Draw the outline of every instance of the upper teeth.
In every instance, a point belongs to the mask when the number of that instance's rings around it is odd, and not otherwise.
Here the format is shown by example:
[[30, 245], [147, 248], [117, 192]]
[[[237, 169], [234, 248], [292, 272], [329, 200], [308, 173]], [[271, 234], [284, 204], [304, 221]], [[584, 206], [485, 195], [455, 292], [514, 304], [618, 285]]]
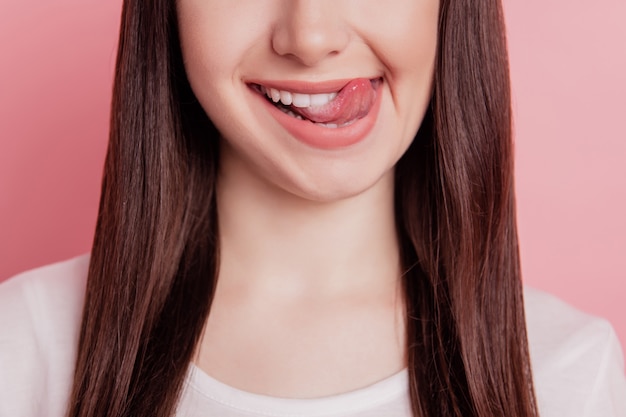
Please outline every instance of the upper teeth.
[[318, 94], [305, 94], [289, 92], [289, 91], [280, 90], [273, 88], [261, 87], [262, 91], [275, 103], [281, 102], [282, 104], [287, 106], [292, 105], [299, 108], [323, 106], [327, 104], [337, 97], [337, 92]]

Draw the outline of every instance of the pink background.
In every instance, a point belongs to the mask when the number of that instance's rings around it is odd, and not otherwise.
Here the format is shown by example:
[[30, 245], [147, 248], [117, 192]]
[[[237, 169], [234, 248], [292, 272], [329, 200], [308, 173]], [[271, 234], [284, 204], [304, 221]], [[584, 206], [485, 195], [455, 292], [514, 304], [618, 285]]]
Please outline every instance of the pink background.
[[[505, 0], [508, 22], [516, 124], [517, 182], [523, 269], [526, 282], [553, 293], [588, 312], [609, 318], [626, 346], [626, 130], [626, 6], [623, 0]], [[108, 109], [121, 0], [92, 1], [78, 0], [0, 0], [0, 280], [27, 269], [89, 251], [96, 214], [102, 165], [107, 137]]]

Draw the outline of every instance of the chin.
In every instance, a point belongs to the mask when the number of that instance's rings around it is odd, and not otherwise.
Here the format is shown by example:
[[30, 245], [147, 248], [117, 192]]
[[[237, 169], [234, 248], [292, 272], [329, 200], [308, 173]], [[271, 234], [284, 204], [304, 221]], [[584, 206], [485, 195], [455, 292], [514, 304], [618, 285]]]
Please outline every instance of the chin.
[[387, 193], [389, 198], [393, 198], [393, 170], [376, 175], [371, 173], [357, 175], [347, 176], [346, 175], [334, 177], [322, 174], [306, 180], [292, 181], [289, 186], [285, 185], [279, 186], [284, 190], [293, 196], [304, 200], [310, 202], [325, 204], [338, 202], [353, 199], [368, 194]]

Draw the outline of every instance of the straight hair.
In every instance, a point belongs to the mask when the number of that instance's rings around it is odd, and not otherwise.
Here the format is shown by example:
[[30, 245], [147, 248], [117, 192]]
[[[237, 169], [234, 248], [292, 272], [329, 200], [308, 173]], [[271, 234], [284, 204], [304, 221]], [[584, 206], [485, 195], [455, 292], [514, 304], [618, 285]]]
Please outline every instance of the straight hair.
[[[502, 7], [499, 0], [440, 0], [438, 47], [432, 100], [419, 131], [396, 167], [395, 197], [397, 228], [404, 270], [403, 283], [405, 304], [410, 398], [414, 417], [537, 417], [528, 350], [519, 262], [515, 213], [509, 75]], [[67, 417], [166, 417], [174, 415], [197, 344], [210, 309], [219, 269], [219, 236], [215, 196], [220, 136], [191, 91], [183, 65], [174, 0], [124, 0], [112, 103], [109, 144], [105, 165], [99, 213], [89, 270], [74, 379]]]

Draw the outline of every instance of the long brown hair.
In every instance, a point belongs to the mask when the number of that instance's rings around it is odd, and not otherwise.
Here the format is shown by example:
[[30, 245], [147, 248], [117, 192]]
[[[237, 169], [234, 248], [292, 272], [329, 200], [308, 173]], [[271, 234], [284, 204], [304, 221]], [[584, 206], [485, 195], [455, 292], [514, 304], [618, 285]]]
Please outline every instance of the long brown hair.
[[[515, 213], [508, 64], [500, 0], [441, 0], [438, 51], [432, 104], [408, 152], [399, 161], [396, 172], [396, 218], [403, 259], [407, 323], [407, 340], [410, 396], [414, 415], [428, 417], [525, 417], [537, 415], [528, 352], [519, 267]], [[89, 273], [74, 384], [68, 412], [69, 417], [164, 417], [173, 415], [192, 356], [209, 312], [219, 264], [219, 255], [215, 188], [220, 136], [192, 94], [182, 64], [174, 0], [124, 0], [111, 118], [110, 142], [105, 167], [100, 208]]]

